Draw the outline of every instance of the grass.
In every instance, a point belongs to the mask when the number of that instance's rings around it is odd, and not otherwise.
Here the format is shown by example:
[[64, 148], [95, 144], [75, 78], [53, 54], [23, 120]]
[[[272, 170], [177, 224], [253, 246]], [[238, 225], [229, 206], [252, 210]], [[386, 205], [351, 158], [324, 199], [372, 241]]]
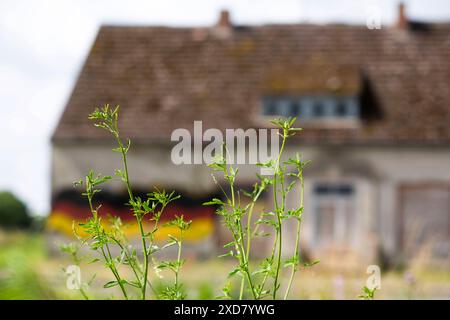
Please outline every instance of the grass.
[[[47, 255], [45, 235], [39, 234], [30, 234], [18, 232], [6, 233], [0, 231], [0, 299], [82, 299], [79, 293], [65, 288], [65, 277], [62, 268], [72, 263], [67, 257], [59, 256], [51, 256]], [[382, 274], [382, 288], [376, 293], [376, 299], [450, 299], [450, 269], [434, 269], [414, 267], [407, 272], [393, 271]], [[366, 276], [364, 268], [352, 272], [343, 270], [325, 269], [319, 265], [315, 268], [304, 270], [296, 275], [297, 284], [292, 287], [292, 299], [334, 299], [338, 298], [355, 299], [360, 294], [361, 284], [365, 283]], [[212, 259], [205, 261], [197, 261], [189, 260], [186, 264], [181, 279], [189, 289], [187, 298], [196, 299], [211, 299], [220, 294], [219, 290], [233, 261]], [[94, 298], [103, 299], [120, 298], [120, 292], [106, 295], [102, 287], [104, 280], [109, 278], [109, 274], [99, 265], [82, 265], [83, 277], [98, 273], [90, 292]], [[163, 286], [165, 278], [157, 281], [157, 285]], [[415, 281], [410, 281], [411, 273]]]
[[56, 299], [55, 293], [44, 278], [40, 275], [39, 271], [42, 263], [45, 261], [44, 256], [42, 237], [38, 235], [30, 235], [14, 232], [16, 233], [2, 234], [0, 254], [0, 299]]

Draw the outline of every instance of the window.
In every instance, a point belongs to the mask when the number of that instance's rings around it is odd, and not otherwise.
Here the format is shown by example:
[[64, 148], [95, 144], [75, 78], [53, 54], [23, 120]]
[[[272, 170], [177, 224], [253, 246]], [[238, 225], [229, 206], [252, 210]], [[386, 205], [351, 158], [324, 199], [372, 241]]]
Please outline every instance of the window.
[[272, 100], [269, 99], [265, 99], [263, 102], [263, 115], [272, 116], [277, 114], [276, 106], [276, 102]]
[[318, 100], [319, 101], [315, 101], [313, 107], [313, 117], [320, 118], [324, 116], [325, 114], [325, 106], [324, 106], [322, 101]]
[[306, 121], [317, 120], [355, 119], [359, 117], [359, 103], [357, 97], [351, 96], [344, 97], [330, 96], [288, 96], [277, 96], [273, 97], [264, 97], [262, 105], [262, 115], [267, 116], [297, 117]]
[[353, 184], [341, 183], [317, 183], [313, 190], [313, 202], [315, 213], [315, 230], [314, 234], [315, 240], [315, 244], [319, 246], [344, 245], [348, 245], [353, 243], [356, 230], [355, 215], [355, 190]]
[[337, 104], [336, 108], [336, 112], [337, 116], [341, 117], [346, 115], [348, 111], [347, 105], [344, 103], [340, 101]]
[[291, 116], [292, 117], [297, 115], [298, 114], [299, 114], [301, 106], [299, 102], [297, 101], [290, 101], [289, 116]]

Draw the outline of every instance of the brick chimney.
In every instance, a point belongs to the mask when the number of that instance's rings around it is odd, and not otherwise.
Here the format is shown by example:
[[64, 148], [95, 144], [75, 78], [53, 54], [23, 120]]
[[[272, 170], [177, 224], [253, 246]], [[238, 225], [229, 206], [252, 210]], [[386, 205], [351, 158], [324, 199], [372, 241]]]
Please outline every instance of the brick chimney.
[[219, 19], [216, 25], [216, 27], [221, 28], [231, 28], [230, 15], [229, 11], [227, 10], [222, 10], [220, 13]]
[[223, 9], [220, 13], [219, 18], [217, 22], [213, 28], [211, 30], [211, 34], [217, 38], [222, 39], [228, 39], [232, 34], [232, 30], [233, 28], [230, 19], [230, 15], [229, 11]]
[[400, 29], [407, 29], [409, 25], [409, 23], [408, 19], [406, 15], [406, 7], [404, 3], [402, 2], [401, 2], [398, 7], [398, 14], [396, 26]]

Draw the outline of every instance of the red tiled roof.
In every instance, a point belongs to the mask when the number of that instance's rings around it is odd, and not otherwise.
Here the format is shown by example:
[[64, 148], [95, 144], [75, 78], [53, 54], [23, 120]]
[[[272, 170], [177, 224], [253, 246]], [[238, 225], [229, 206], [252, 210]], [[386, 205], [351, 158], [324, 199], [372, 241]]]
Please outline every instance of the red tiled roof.
[[101, 28], [54, 134], [54, 140], [102, 139], [105, 135], [87, 120], [87, 116], [94, 108], [105, 103], [121, 105], [121, 130], [123, 135], [134, 139], [169, 141], [171, 132], [176, 128], [192, 128], [194, 120], [204, 120], [204, 128], [246, 128], [263, 126], [260, 115], [261, 99], [263, 95], [284, 90], [314, 91], [324, 89], [327, 78], [338, 77], [340, 84], [339, 90], [351, 92], [360, 90], [364, 79], [377, 103], [362, 105], [365, 113], [379, 115], [365, 118], [360, 127], [343, 129], [312, 128], [303, 131], [301, 137], [307, 141], [364, 143], [379, 142], [450, 143], [450, 24], [431, 24], [421, 30], [406, 30], [386, 27], [380, 30], [369, 30], [365, 26], [329, 25], [298, 25], [273, 25], [249, 27], [234, 27], [229, 36], [220, 36], [208, 29], [152, 27], [121, 27], [105, 26]]

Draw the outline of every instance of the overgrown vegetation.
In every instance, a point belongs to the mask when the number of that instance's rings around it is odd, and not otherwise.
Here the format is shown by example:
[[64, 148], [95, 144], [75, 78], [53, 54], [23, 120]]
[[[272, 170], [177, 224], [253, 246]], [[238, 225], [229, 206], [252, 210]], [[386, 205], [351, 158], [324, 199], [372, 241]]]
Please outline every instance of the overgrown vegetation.
[[[161, 217], [168, 204], [180, 197], [171, 192], [167, 192], [163, 190], [155, 190], [147, 194], [147, 199], [142, 199], [134, 195], [128, 171], [127, 156], [131, 143], [130, 139], [124, 142], [120, 136], [118, 124], [119, 112], [119, 107], [112, 109], [107, 105], [103, 108], [95, 110], [88, 118], [95, 121], [95, 126], [110, 132], [118, 145], [113, 150], [121, 155], [123, 167], [115, 171], [115, 176], [121, 179], [129, 195], [129, 200], [127, 204], [131, 209], [130, 214], [133, 214], [139, 227], [141, 242], [140, 255], [124, 234], [122, 222], [119, 217], [111, 217], [110, 221], [104, 222], [99, 215], [101, 204], [95, 207], [94, 202], [95, 195], [101, 191], [100, 186], [113, 178], [110, 176], [106, 176], [89, 171], [84, 180], [77, 181], [75, 185], [85, 185], [83, 195], [87, 198], [92, 216], [86, 222], [79, 225], [87, 236], [82, 237], [74, 230], [82, 244], [87, 245], [90, 250], [96, 253], [96, 257], [92, 262], [101, 261], [110, 271], [115, 279], [104, 284], [104, 288], [119, 287], [124, 299], [134, 298], [137, 290], [140, 299], [147, 299], [150, 287], [154, 298], [175, 299], [181, 299], [185, 297], [182, 285], [179, 280], [179, 275], [184, 261], [181, 257], [181, 250], [184, 232], [189, 228], [191, 221], [185, 221], [182, 214], [168, 223], [179, 228], [180, 232], [179, 238], [171, 234], [169, 243], [160, 248], [155, 242], [155, 235], [158, 230]], [[161, 292], [157, 292], [149, 281], [149, 272], [150, 262], [156, 270], [169, 269], [174, 272], [175, 276], [173, 285], [165, 287]], [[173, 245], [178, 245], [178, 255], [176, 261], [159, 261], [155, 258], [155, 254]], [[133, 278], [128, 280], [122, 276], [119, 270], [118, 265], [127, 267], [132, 270]], [[77, 262], [76, 247], [66, 247], [62, 249], [70, 252]], [[152, 230], [144, 230], [144, 218], [153, 222]], [[88, 297], [86, 291], [81, 287], [83, 296]], [[117, 248], [119, 253], [115, 255]]]
[[[221, 257], [229, 256], [235, 258], [237, 263], [235, 269], [229, 273], [230, 282], [225, 285], [222, 298], [234, 298], [243, 299], [246, 293], [254, 299], [281, 298], [288, 299], [296, 272], [301, 268], [309, 267], [318, 262], [304, 263], [301, 258], [300, 243], [301, 222], [303, 218], [304, 186], [303, 171], [308, 162], [302, 160], [300, 154], [283, 162], [283, 155], [288, 139], [302, 129], [292, 127], [296, 119], [290, 118], [271, 121], [279, 130], [282, 142], [277, 158], [257, 165], [266, 170], [272, 171], [272, 175], [266, 176], [257, 175], [258, 181], [249, 192], [237, 190], [235, 184], [238, 172], [229, 160], [226, 145], [222, 155], [216, 155], [215, 161], [209, 165], [213, 170], [222, 174], [227, 184], [227, 192], [219, 185], [223, 192], [224, 200], [215, 198], [204, 204], [218, 206], [217, 214], [221, 216], [234, 240], [224, 246], [229, 252]], [[131, 145], [131, 140], [122, 141], [119, 131], [119, 106], [113, 109], [106, 105], [101, 109], [97, 109], [88, 117], [95, 122], [95, 126], [108, 131], [116, 140], [116, 147], [113, 151], [119, 153], [122, 159], [123, 167], [115, 171], [115, 176], [121, 179], [129, 195], [128, 203], [139, 227], [141, 242], [141, 249], [136, 249], [125, 236], [120, 218], [112, 216], [109, 222], [102, 221], [99, 215], [100, 205], [95, 206], [95, 195], [101, 191], [100, 186], [113, 178], [89, 171], [84, 180], [77, 181], [75, 185], [85, 185], [83, 195], [87, 198], [92, 216], [84, 223], [78, 224], [86, 236], [82, 237], [78, 235], [76, 225], [73, 229], [80, 241], [96, 254], [95, 263], [101, 261], [110, 271], [115, 279], [105, 284], [105, 288], [118, 287], [125, 299], [136, 297], [135, 291], [139, 291], [139, 298], [144, 299], [149, 297], [149, 287], [153, 298], [162, 299], [184, 299], [186, 295], [179, 276], [183, 265], [182, 252], [183, 235], [188, 231], [192, 221], [185, 221], [182, 214], [168, 223], [179, 228], [178, 236], [170, 235], [169, 243], [159, 248], [154, 236], [158, 230], [161, 217], [168, 204], [180, 197], [171, 192], [153, 190], [145, 200], [134, 195], [128, 171], [127, 155]], [[269, 254], [254, 269], [250, 261], [252, 244], [255, 238], [273, 236], [273, 244]], [[158, 290], [149, 280], [150, 264], [156, 272], [166, 269], [172, 271], [174, 275], [173, 284]], [[282, 250], [285, 239], [283, 228], [288, 223], [296, 223], [295, 247], [290, 257], [284, 260]], [[262, 193], [272, 188], [274, 207], [272, 211], [254, 212], [255, 205]], [[154, 255], [171, 246], [177, 246], [177, 257], [175, 261], [158, 261]], [[300, 196], [294, 208], [287, 207], [287, 197], [297, 186], [300, 190]], [[79, 264], [78, 247], [73, 245], [63, 247], [64, 251], [70, 253], [77, 265]], [[238, 294], [234, 297], [231, 278], [241, 276]], [[130, 279], [125, 278], [119, 270], [119, 266], [125, 266], [131, 269], [134, 277]], [[144, 219], [152, 220], [153, 226], [152, 230], [144, 230]], [[89, 298], [85, 289], [88, 284], [82, 284], [79, 289], [85, 298]], [[241, 196], [250, 198], [249, 204], [241, 205]], [[287, 283], [282, 283], [282, 272], [288, 273]], [[262, 230], [268, 227], [269, 233]], [[258, 218], [252, 219], [255, 214]]]
[[46, 257], [43, 248], [43, 241], [41, 235], [37, 233], [27, 233], [16, 231], [10, 231], [6, 234], [0, 230], [0, 300], [11, 299], [27, 300], [38, 299], [56, 299], [57, 295], [54, 289], [49, 285], [48, 280], [43, 277], [40, 273], [42, 269], [41, 264]]
[[[308, 267], [317, 263], [318, 261], [309, 264], [302, 262], [300, 250], [300, 234], [304, 208], [304, 186], [303, 171], [308, 162], [302, 160], [300, 154], [283, 162], [282, 159], [287, 140], [302, 129], [294, 128], [295, 118], [273, 120], [272, 124], [278, 127], [282, 142], [278, 157], [257, 165], [274, 173], [268, 177], [256, 174], [259, 181], [255, 183], [251, 192], [241, 192], [236, 189], [235, 184], [238, 172], [231, 163], [225, 146], [225, 154], [216, 158], [214, 162], [209, 165], [213, 170], [222, 174], [228, 185], [228, 190], [222, 189], [225, 201], [216, 198], [204, 204], [220, 206], [216, 213], [222, 217], [225, 224], [233, 237], [233, 241], [223, 246], [229, 250], [224, 256], [230, 256], [235, 258], [237, 263], [236, 268], [229, 273], [230, 279], [238, 274], [242, 277], [238, 297], [232, 296], [231, 281], [223, 288], [224, 298], [234, 298], [243, 299], [245, 290], [249, 292], [251, 297], [255, 299], [271, 298], [276, 299], [281, 296], [277, 293], [284, 288], [284, 293], [281, 297], [287, 300], [292, 286], [295, 274], [300, 267]], [[268, 257], [264, 257], [256, 269], [251, 269], [250, 256], [252, 242], [255, 238], [273, 236], [274, 240]], [[296, 235], [294, 253], [285, 261], [282, 254], [283, 242], [286, 238], [283, 233], [283, 225], [292, 222], [296, 223]], [[274, 206], [273, 211], [266, 211], [257, 213], [259, 218], [255, 222], [253, 218], [255, 205], [261, 195], [268, 188], [272, 189]], [[298, 184], [300, 188], [300, 196], [295, 208], [287, 208], [287, 196]], [[289, 275], [286, 285], [282, 289], [281, 276], [284, 269], [289, 269]], [[241, 205], [241, 193], [251, 200], [246, 206]], [[259, 229], [261, 225], [268, 226], [272, 232], [265, 232]]]

